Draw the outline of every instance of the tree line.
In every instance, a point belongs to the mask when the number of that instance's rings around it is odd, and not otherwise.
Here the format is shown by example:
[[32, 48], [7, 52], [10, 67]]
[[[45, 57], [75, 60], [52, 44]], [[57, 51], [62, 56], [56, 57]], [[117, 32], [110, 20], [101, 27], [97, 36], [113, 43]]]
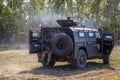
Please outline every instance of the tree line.
[[42, 15], [48, 13], [53, 13], [53, 12], [59, 15], [61, 15], [61, 17], [67, 17], [69, 16], [75, 19], [81, 20], [79, 19], [87, 20], [91, 20], [95, 22], [100, 29], [100, 27], [104, 28], [104, 30], [115, 33], [115, 38], [116, 40], [120, 39], [120, 0], [0, 0], [0, 43], [7, 42], [9, 42], [18, 40], [28, 40], [24, 38], [28, 35], [28, 33], [27, 31], [34, 26], [37, 26], [31, 23], [33, 22], [31, 21], [35, 14], [36, 15]]

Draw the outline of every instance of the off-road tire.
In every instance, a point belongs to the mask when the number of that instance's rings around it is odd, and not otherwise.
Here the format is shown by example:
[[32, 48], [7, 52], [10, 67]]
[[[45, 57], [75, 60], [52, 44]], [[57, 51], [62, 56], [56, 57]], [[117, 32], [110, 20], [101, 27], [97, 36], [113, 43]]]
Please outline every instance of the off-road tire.
[[51, 42], [52, 40], [51, 44], [51, 48], [53, 53], [54, 53], [58, 56], [63, 57], [69, 54], [73, 49], [73, 42], [71, 38], [68, 34], [64, 33], [58, 33], [53, 36]]
[[110, 62], [110, 55], [103, 55], [103, 64], [109, 64]]
[[76, 58], [75, 62], [75, 66], [74, 67], [78, 69], [82, 69], [86, 67], [87, 61], [86, 63], [87, 59], [87, 56], [85, 51], [83, 50], [79, 50], [79, 51]]

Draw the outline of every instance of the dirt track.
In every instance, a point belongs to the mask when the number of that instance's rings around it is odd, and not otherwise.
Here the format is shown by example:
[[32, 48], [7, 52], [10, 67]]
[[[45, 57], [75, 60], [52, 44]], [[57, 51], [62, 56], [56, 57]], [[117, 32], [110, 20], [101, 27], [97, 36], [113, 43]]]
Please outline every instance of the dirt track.
[[70, 64], [64, 63], [56, 63], [55, 67], [53, 68], [43, 68], [41, 64], [37, 62], [37, 58], [36, 55], [30, 55], [28, 54], [28, 50], [14, 50], [0, 51], [0, 80], [4, 79], [5, 80], [11, 79], [18, 80], [52, 80], [85, 80], [119, 80], [120, 78], [120, 57], [119, 59], [120, 53], [120, 47], [116, 45], [112, 53], [111, 58], [111, 65], [103, 65], [101, 60], [95, 59], [97, 60], [92, 60], [88, 61], [87, 67], [86, 68], [82, 70], [78, 69], [73, 69]]

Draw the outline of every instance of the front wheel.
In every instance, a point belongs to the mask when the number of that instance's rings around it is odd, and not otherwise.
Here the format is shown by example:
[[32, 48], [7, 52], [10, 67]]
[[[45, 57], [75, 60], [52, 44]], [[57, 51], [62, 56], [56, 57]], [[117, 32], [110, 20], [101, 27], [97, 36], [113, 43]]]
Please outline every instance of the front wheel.
[[77, 55], [76, 61], [75, 62], [76, 68], [81, 69], [86, 67], [87, 62], [85, 61], [87, 61], [87, 57], [85, 51], [83, 50], [79, 50], [78, 54]]

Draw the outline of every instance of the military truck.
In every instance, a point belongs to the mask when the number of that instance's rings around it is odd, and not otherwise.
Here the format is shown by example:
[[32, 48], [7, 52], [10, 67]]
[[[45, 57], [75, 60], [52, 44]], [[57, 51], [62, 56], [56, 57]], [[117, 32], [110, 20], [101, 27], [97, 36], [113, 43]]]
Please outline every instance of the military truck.
[[110, 32], [104, 32], [104, 30], [95, 28], [86, 27], [85, 25], [81, 26], [78, 26], [78, 24], [72, 20], [57, 20], [57, 23], [62, 27], [43, 27], [41, 26], [39, 30], [29, 30], [29, 53], [32, 54], [37, 54], [38, 58], [38, 62], [43, 63], [41, 64], [45, 67], [50, 67], [54, 66], [55, 62], [59, 61], [60, 62], [64, 62], [66, 61], [73, 64], [75, 68], [85, 68], [87, 63], [86, 61], [89, 59], [97, 59], [95, 58], [101, 59], [103, 60], [103, 64], [109, 64], [110, 62], [110, 55], [112, 50], [114, 46], [114, 34]]

